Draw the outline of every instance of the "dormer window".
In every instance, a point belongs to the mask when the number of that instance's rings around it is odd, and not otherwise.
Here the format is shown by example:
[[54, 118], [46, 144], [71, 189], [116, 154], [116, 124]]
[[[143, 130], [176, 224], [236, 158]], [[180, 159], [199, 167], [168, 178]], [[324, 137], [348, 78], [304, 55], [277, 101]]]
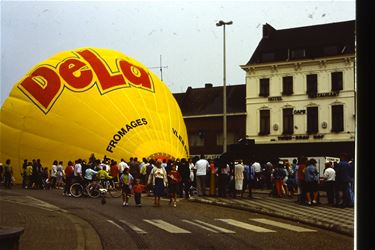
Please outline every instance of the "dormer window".
[[291, 55], [291, 59], [300, 59], [305, 58], [306, 54], [306, 53], [305, 49], [292, 49], [291, 52], [290, 57]]

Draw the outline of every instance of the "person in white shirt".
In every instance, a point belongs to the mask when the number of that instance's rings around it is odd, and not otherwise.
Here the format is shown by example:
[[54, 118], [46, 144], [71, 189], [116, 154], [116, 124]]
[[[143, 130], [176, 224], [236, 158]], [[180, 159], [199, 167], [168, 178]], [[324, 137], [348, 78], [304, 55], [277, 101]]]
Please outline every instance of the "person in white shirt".
[[74, 167], [74, 176], [75, 182], [81, 182], [83, 178], [82, 177], [82, 164], [81, 166], [82, 161], [83, 160], [79, 159], [74, 163], [76, 163]]
[[242, 164], [242, 160], [239, 160], [239, 161], [235, 163], [234, 170], [235, 188], [235, 192], [234, 197], [235, 199], [240, 192], [242, 198], [243, 195], [242, 190], [243, 189], [244, 169], [244, 165]]
[[57, 182], [57, 188], [63, 188], [64, 184], [64, 183], [63, 179], [65, 174], [64, 171], [63, 162], [61, 161], [59, 161], [59, 164], [57, 166], [57, 180], [56, 178]]
[[53, 163], [52, 167], [51, 168], [50, 178], [51, 180], [51, 188], [56, 188], [57, 172], [57, 167], [58, 163], [56, 159]]
[[261, 167], [260, 163], [255, 161], [252, 165], [251, 167], [253, 167], [255, 172], [255, 175], [254, 186], [258, 188], [260, 187], [261, 177]]
[[85, 173], [85, 177], [84, 175], [85, 180], [89, 181], [90, 182], [92, 181], [94, 177], [97, 173], [97, 171], [93, 170], [90, 166], [86, 169]]
[[123, 172], [125, 168], [129, 168], [128, 164], [127, 164], [123, 158], [122, 157], [121, 161], [118, 166], [119, 166], [119, 169], [120, 175], [119, 175], [120, 177]]
[[199, 160], [195, 163], [196, 173], [196, 182], [198, 194], [200, 196], [205, 196], [206, 194], [206, 175], [209, 168], [209, 163], [205, 158], [204, 160], [204, 155], [201, 155], [200, 160]]
[[323, 175], [325, 182], [326, 189], [328, 202], [329, 205], [333, 205], [334, 203], [334, 190], [336, 173], [334, 169], [332, 167], [332, 163], [330, 162], [326, 162], [325, 165], [325, 169]]

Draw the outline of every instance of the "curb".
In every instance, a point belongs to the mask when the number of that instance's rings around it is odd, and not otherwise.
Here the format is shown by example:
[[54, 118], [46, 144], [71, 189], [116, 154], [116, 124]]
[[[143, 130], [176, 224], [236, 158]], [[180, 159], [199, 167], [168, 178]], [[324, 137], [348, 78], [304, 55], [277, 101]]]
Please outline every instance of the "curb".
[[71, 221], [74, 226], [77, 233], [77, 250], [103, 250], [102, 243], [98, 234], [92, 226], [88, 222], [81, 218], [68, 212], [63, 212], [64, 215]]
[[[91, 224], [85, 220], [74, 214], [66, 210], [49, 203], [33, 197], [31, 196], [17, 194], [11, 193], [13, 192], [5, 191], [5, 192], [0, 190], [0, 195], [5, 194], [9, 194], [13, 196], [26, 197], [35, 201], [38, 204], [33, 205], [26, 203], [24, 204], [12, 201], [7, 201], [18, 204], [22, 206], [30, 206], [44, 210], [50, 212], [54, 212], [58, 213], [63, 216], [71, 223], [73, 228], [76, 232], [77, 250], [103, 250], [102, 242], [99, 235]], [[27, 229], [27, 225], [25, 225], [24, 228]]]
[[340, 225], [320, 221], [317, 219], [311, 219], [300, 217], [295, 216], [278, 212], [271, 210], [266, 209], [262, 207], [255, 207], [247, 206], [240, 204], [232, 204], [224, 202], [213, 201], [201, 199], [194, 197], [192, 197], [189, 201], [207, 204], [212, 205], [237, 209], [246, 211], [255, 212], [257, 213], [289, 220], [300, 223], [332, 231], [349, 236], [354, 236], [354, 232], [352, 229], [340, 226]]

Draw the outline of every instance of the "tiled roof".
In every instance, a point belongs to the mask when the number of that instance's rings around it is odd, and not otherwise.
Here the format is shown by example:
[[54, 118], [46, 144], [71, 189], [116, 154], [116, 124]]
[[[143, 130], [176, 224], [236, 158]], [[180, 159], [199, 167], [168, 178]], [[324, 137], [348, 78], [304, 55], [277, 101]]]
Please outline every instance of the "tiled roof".
[[[263, 25], [263, 36], [247, 65], [254, 64], [292, 60], [310, 59], [347, 54], [353, 54], [355, 50], [355, 20], [348, 21], [301, 27], [287, 29], [277, 30], [268, 24]], [[305, 50], [305, 55], [301, 57], [297, 55], [294, 59], [292, 53], [297, 50]]]
[[[179, 93], [173, 94], [180, 107], [181, 111], [184, 116], [202, 115], [217, 114], [223, 114], [223, 86], [215, 87], [211, 86], [213, 85], [209, 85], [204, 88], [194, 88], [189, 87], [185, 93]], [[246, 91], [246, 84], [236, 85], [227, 86], [227, 113], [239, 113], [246, 112], [246, 105], [245, 101]]]

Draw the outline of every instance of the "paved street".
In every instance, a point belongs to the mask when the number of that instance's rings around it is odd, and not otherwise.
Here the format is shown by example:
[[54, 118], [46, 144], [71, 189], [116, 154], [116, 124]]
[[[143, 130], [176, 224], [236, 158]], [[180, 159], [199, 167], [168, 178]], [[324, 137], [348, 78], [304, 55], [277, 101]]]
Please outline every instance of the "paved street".
[[237, 199], [227, 198], [227, 199], [212, 197], [194, 197], [193, 201], [195, 201], [207, 204], [229, 207], [270, 215], [316, 226], [326, 229], [349, 235], [354, 236], [354, 208], [337, 208], [327, 205], [327, 200], [325, 196], [321, 196], [321, 204], [318, 206], [312, 206], [310, 207], [302, 205], [296, 203], [296, 198], [291, 199], [287, 198], [274, 198], [268, 196], [269, 191], [265, 191], [257, 190], [255, 195], [255, 199]]
[[[143, 196], [143, 207], [135, 207], [132, 199], [129, 207], [121, 207], [121, 199], [108, 198], [106, 204], [102, 206], [99, 199], [62, 197], [61, 190], [23, 190], [17, 187], [10, 191], [0, 190], [1, 213], [0, 224], [4, 225], [25, 227], [25, 231], [20, 240], [20, 249], [174, 249], [325, 249], [353, 249], [353, 237], [333, 231], [323, 229], [324, 227], [300, 223], [294, 219], [289, 220], [278, 217], [270, 216], [263, 212], [267, 210], [277, 209], [284, 213], [285, 210], [293, 210], [298, 217], [309, 212], [311, 216], [317, 218], [328, 211], [324, 206], [318, 207], [310, 207], [300, 206], [288, 200], [268, 198], [259, 192], [254, 200], [239, 199], [226, 201], [207, 197], [190, 200], [181, 199], [177, 204], [177, 208], [169, 207], [167, 199], [162, 200], [162, 207], [156, 208], [152, 206], [152, 197]], [[348, 218], [353, 209], [330, 208], [333, 215], [335, 210], [338, 214], [334, 219]], [[242, 209], [226, 207], [230, 202], [242, 205]], [[245, 209], [252, 206], [262, 208], [258, 212]], [[220, 205], [214, 206], [204, 203], [215, 203]]]

